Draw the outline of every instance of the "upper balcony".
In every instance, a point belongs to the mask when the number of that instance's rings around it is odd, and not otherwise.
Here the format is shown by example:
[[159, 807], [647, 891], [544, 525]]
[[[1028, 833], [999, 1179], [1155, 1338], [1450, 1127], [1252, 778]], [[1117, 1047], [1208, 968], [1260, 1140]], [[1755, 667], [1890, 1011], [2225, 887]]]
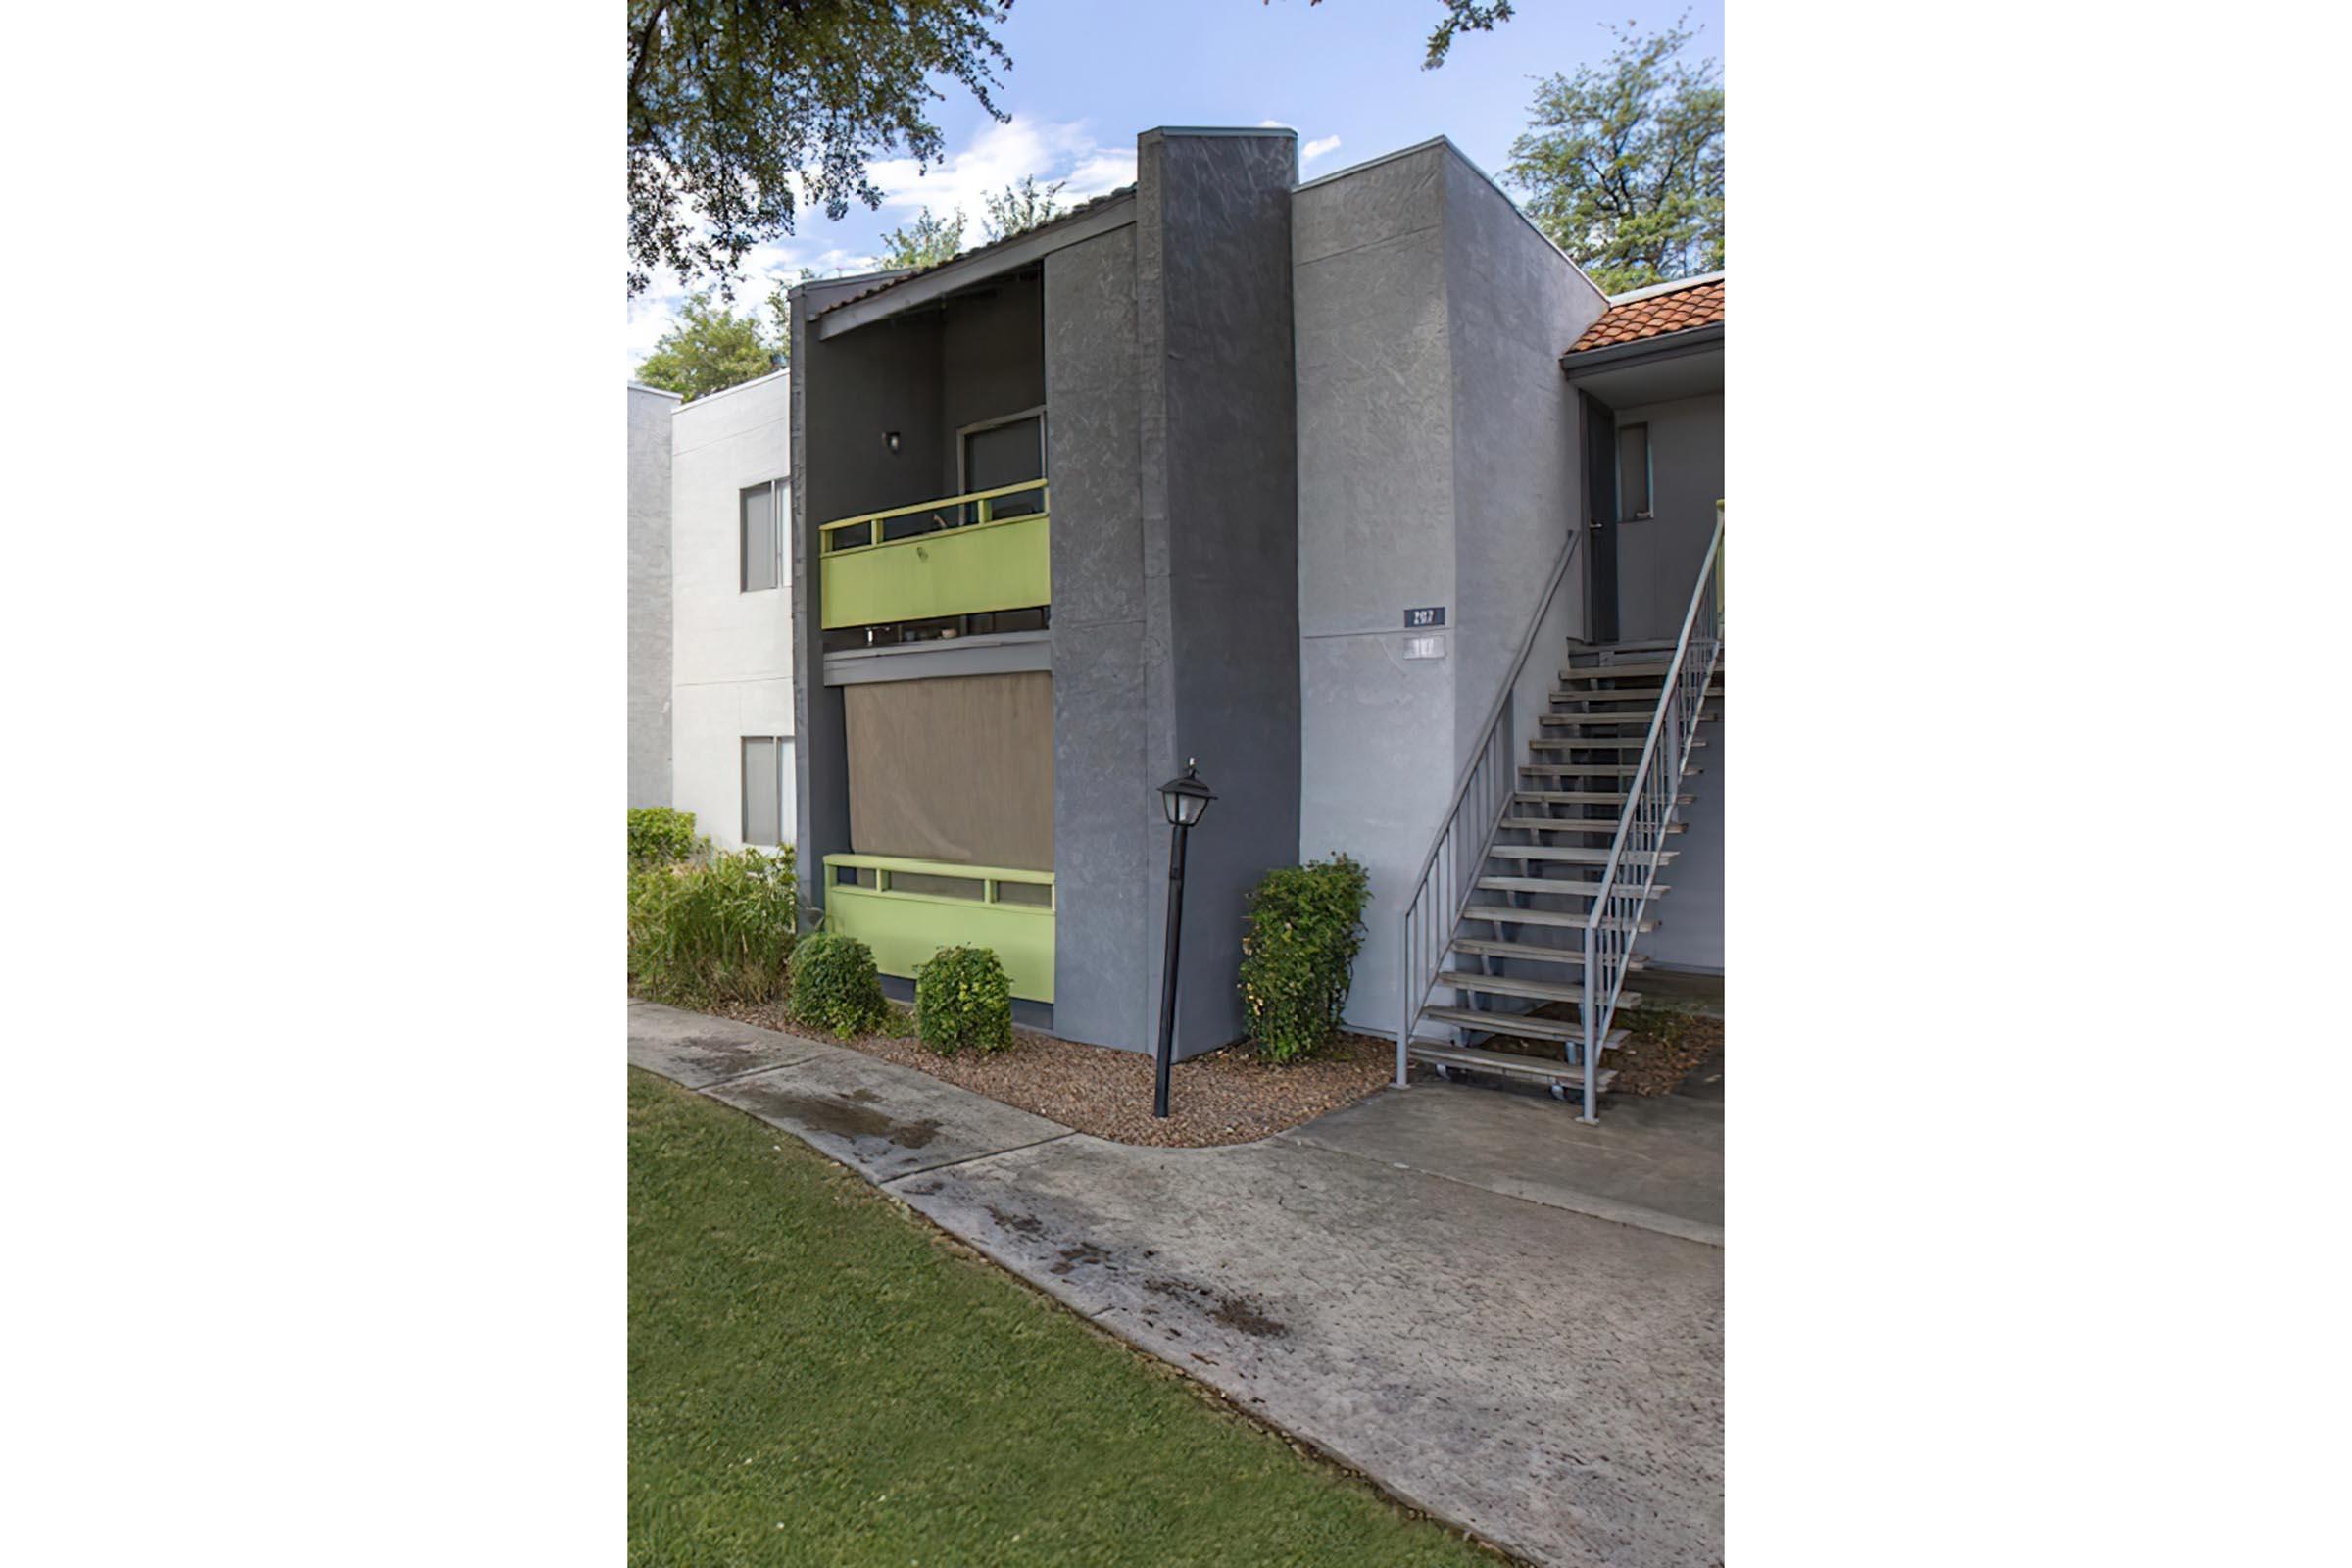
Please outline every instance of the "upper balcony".
[[821, 524], [820, 625], [826, 630], [914, 622], [1049, 606], [1051, 600], [1049, 485], [1041, 478], [852, 516]]

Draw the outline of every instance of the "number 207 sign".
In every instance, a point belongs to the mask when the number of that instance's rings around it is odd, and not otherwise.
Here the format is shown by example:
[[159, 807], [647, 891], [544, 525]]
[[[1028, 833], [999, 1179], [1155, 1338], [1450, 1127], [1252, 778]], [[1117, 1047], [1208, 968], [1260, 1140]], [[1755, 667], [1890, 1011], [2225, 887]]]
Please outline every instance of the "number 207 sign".
[[1444, 607], [1425, 607], [1421, 608], [1408, 608], [1404, 612], [1404, 628], [1410, 630], [1425, 629], [1444, 626], [1446, 622], [1446, 612]]

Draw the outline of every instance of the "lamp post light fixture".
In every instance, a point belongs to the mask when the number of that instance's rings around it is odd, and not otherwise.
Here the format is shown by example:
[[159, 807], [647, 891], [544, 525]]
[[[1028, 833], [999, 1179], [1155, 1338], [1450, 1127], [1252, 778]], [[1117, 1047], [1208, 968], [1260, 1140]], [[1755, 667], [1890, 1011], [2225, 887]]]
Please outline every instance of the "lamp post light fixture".
[[1154, 1065], [1154, 1119], [1165, 1119], [1169, 1114], [1169, 1084], [1175, 1020], [1186, 841], [1190, 828], [1200, 821], [1210, 801], [1216, 798], [1200, 776], [1191, 759], [1183, 775], [1159, 787], [1162, 808], [1172, 829], [1159, 1035]]

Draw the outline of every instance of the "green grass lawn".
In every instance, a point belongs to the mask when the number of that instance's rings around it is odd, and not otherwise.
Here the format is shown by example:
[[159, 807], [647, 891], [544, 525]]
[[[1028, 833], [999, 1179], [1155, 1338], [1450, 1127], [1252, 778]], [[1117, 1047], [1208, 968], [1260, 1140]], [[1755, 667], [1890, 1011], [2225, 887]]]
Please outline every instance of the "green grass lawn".
[[1494, 1559], [1250, 1425], [979, 1259], [963, 1256], [856, 1177], [742, 1113], [632, 1068], [629, 1074], [630, 1288], [630, 1562], [645, 1565], [850, 1564], [1493, 1564]]

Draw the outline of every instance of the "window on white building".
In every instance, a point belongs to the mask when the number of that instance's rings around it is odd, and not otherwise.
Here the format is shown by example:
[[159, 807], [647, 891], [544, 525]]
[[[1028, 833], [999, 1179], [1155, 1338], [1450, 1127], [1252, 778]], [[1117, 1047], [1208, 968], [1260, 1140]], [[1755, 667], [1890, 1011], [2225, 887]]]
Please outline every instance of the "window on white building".
[[783, 842], [784, 795], [793, 776], [793, 741], [791, 737], [747, 737], [742, 740], [742, 841], [748, 845], [775, 845]]
[[783, 558], [784, 518], [790, 498], [786, 480], [774, 480], [743, 490], [740, 495], [741, 589], [744, 593], [779, 587], [785, 577]]

